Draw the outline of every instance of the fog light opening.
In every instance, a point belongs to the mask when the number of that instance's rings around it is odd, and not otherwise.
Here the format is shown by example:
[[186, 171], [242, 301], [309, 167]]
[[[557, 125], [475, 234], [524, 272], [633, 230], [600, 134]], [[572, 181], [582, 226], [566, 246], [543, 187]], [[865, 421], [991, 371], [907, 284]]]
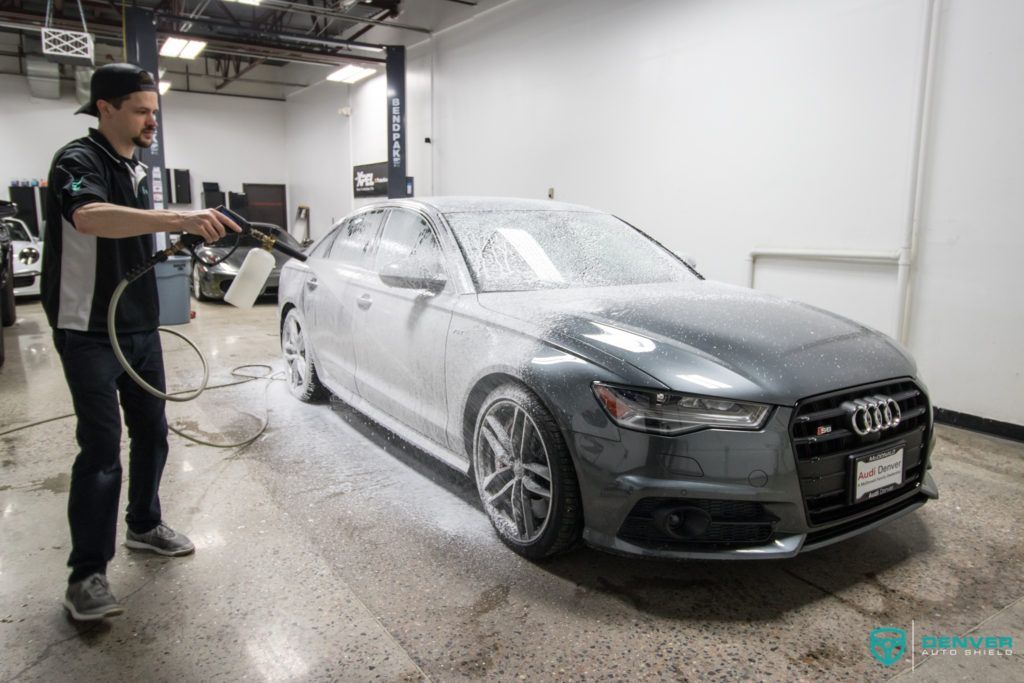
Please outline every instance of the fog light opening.
[[664, 508], [655, 514], [655, 522], [660, 530], [672, 537], [685, 540], [698, 538], [706, 533], [712, 521], [709, 513], [699, 508], [686, 506], [680, 507]]

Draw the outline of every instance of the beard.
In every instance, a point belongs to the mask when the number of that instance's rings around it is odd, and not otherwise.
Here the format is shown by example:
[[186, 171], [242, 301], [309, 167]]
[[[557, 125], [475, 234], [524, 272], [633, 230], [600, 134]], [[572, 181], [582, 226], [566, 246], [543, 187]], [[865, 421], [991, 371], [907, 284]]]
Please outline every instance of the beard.
[[[149, 148], [152, 144], [155, 137], [155, 130], [151, 131], [147, 130], [132, 139], [132, 141], [137, 147], [144, 148]], [[151, 132], [151, 137], [147, 138], [142, 136], [147, 132]]]

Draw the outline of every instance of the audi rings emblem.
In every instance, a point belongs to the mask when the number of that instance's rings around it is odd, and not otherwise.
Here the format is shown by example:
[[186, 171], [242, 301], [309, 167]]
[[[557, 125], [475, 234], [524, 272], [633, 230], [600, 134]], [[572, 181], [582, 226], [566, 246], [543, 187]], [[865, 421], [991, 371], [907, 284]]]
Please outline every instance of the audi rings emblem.
[[845, 402], [842, 406], [849, 416], [852, 429], [857, 435], [864, 436], [899, 426], [901, 419], [901, 411], [897, 402], [892, 398], [881, 395], [876, 395]]

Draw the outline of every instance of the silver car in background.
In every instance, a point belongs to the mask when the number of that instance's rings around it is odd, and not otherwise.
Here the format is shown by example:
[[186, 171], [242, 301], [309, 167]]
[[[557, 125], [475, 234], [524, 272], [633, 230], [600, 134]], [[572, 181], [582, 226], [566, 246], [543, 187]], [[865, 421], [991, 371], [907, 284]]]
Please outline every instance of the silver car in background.
[[337, 224], [309, 250], [307, 262], [289, 261], [281, 272], [279, 302], [282, 346], [293, 394], [306, 401], [335, 395], [416, 446], [474, 478], [484, 508], [501, 540], [524, 557], [541, 558], [569, 549], [580, 541], [615, 552], [676, 558], [781, 558], [836, 542], [908, 513], [939, 494], [927, 469], [934, 440], [932, 408], [912, 358], [890, 338], [843, 317], [797, 302], [710, 281], [642, 232], [604, 211], [548, 201], [470, 198], [392, 200], [361, 209]]
[[3, 219], [12, 241], [12, 251], [14, 262], [14, 278], [13, 283], [15, 296], [39, 296], [41, 289], [41, 279], [43, 242], [33, 234], [25, 223], [19, 219], [11, 217]]
[[[233, 282], [250, 250], [261, 246], [255, 239], [244, 235], [236, 238], [232, 233], [212, 245], [202, 245], [197, 250], [197, 258], [193, 259], [189, 282], [192, 296], [199, 301], [222, 300]], [[272, 253], [276, 262], [259, 296], [273, 296], [277, 295], [280, 270], [289, 257], [274, 249]], [[297, 250], [302, 248], [298, 241], [278, 225], [267, 223], [253, 222], [251, 227], [273, 236]]]

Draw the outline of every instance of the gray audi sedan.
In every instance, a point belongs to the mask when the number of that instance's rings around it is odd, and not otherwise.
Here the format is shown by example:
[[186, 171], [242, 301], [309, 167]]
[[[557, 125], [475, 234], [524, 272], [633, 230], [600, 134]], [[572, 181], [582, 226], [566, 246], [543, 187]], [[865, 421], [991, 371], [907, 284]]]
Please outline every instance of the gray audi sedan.
[[309, 250], [307, 262], [289, 261], [281, 271], [279, 298], [281, 340], [292, 392], [303, 401], [319, 400], [333, 394], [414, 445], [474, 479], [484, 508], [501, 540], [523, 557], [542, 558], [571, 548], [581, 541], [613, 552], [674, 558], [782, 558], [848, 538], [908, 513], [939, 495], [928, 469], [934, 438], [931, 403], [911, 357], [889, 337], [848, 319], [801, 303], [705, 280], [694, 268], [636, 228], [604, 211], [549, 201], [472, 198], [391, 200], [358, 210], [337, 224]]

